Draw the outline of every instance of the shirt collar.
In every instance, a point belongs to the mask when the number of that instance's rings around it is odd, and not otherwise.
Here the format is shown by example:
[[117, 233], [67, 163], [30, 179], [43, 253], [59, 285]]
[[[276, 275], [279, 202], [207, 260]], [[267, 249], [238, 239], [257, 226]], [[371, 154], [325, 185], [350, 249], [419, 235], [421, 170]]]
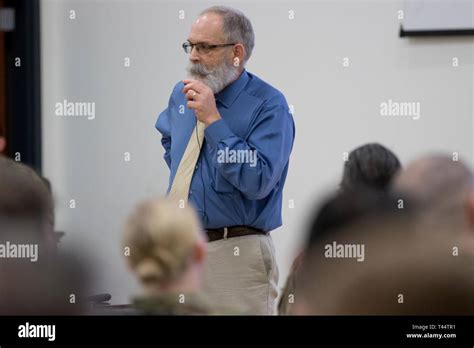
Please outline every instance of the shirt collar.
[[231, 106], [248, 82], [249, 78], [247, 71], [244, 69], [240, 75], [237, 79], [215, 95], [215, 99], [221, 103], [227, 108]]

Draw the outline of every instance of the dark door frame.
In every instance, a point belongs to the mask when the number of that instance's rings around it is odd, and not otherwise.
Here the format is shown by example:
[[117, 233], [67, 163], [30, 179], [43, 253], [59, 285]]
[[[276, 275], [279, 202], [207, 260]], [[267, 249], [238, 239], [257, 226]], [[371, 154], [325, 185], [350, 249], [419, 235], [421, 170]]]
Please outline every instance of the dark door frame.
[[[22, 162], [31, 166], [41, 173], [41, 106], [40, 55], [40, 0], [4, 0], [4, 7], [13, 8], [15, 12], [15, 29], [5, 33], [6, 71], [7, 101], [7, 154], [14, 159], [20, 154]], [[16, 67], [18, 57], [21, 61], [21, 65]]]

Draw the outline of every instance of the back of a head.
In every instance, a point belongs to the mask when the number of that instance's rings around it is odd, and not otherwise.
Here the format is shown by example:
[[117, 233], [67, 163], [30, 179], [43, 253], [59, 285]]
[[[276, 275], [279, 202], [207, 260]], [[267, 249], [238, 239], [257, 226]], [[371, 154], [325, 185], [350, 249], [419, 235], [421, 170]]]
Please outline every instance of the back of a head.
[[179, 207], [177, 203], [171, 200], [165, 199], [152, 199], [139, 204], [126, 222], [123, 243], [124, 248], [129, 248], [130, 253], [126, 257], [129, 266], [137, 275], [146, 289], [153, 289], [176, 279], [186, 270], [193, 255], [195, 245], [203, 238], [199, 221], [193, 209], [189, 206]]
[[[307, 254], [311, 254], [313, 247], [325, 241], [337, 236], [337, 232], [341, 229], [347, 228], [370, 220], [376, 217], [382, 219], [389, 225], [392, 221], [404, 220], [411, 221], [411, 211], [400, 207], [398, 199], [387, 192], [358, 187], [350, 190], [339, 190], [330, 196], [320, 204], [314, 212], [313, 217], [310, 221], [307, 238], [304, 248], [304, 252], [300, 254], [293, 264], [290, 273], [290, 280], [285, 289], [286, 292], [293, 291], [296, 286], [295, 279], [299, 278], [298, 274]], [[288, 314], [287, 310], [289, 310], [292, 306], [285, 302], [281, 301], [279, 307], [280, 313]], [[376, 233], [384, 234], [386, 232], [382, 229]]]
[[14, 161], [6, 157], [0, 156], [0, 224], [2, 232], [0, 236], [3, 240], [29, 240], [41, 243], [54, 244], [53, 227], [52, 216], [54, 215], [52, 197], [50, 192], [41, 177], [36, 174], [32, 169], [25, 165]]
[[426, 221], [431, 220], [434, 225], [441, 225], [449, 226], [454, 229], [463, 228], [466, 218], [466, 203], [473, 188], [471, 187], [473, 178], [473, 174], [463, 162], [446, 155], [432, 155], [434, 156], [425, 157], [415, 161], [408, 165], [404, 170], [399, 173], [394, 180], [393, 187], [394, 191], [409, 198], [415, 204], [422, 214], [427, 216]]
[[[294, 314], [333, 315], [474, 315], [474, 281], [472, 274], [474, 267], [474, 257], [467, 249], [459, 250], [461, 242], [446, 235], [438, 234], [429, 240], [413, 232], [412, 226], [405, 221], [373, 220], [353, 225], [334, 234], [333, 238], [322, 241], [313, 247], [307, 254], [298, 280]], [[364, 257], [358, 259], [350, 257], [347, 253], [354, 245], [359, 246]], [[341, 246], [341, 254], [327, 254], [328, 247]]]
[[370, 143], [361, 146], [353, 150], [349, 155], [348, 159], [344, 165], [343, 175], [341, 185], [342, 190], [352, 189], [356, 187], [363, 187], [371, 189], [384, 191], [388, 189], [392, 179], [401, 167], [400, 162], [395, 154], [385, 147], [377, 143]]
[[51, 253], [38, 258], [34, 263], [27, 259], [14, 258], [2, 260], [0, 264], [0, 309], [0, 315], [68, 315], [85, 314], [87, 309], [86, 295], [91, 289], [92, 284], [90, 279], [87, 264], [82, 259], [71, 253]]
[[403, 205], [401, 209], [398, 198], [385, 191], [376, 191], [359, 187], [354, 189], [339, 191], [330, 196], [316, 209], [310, 224], [307, 245], [309, 247], [340, 229], [360, 221], [364, 221], [376, 216], [389, 218], [400, 217], [410, 217], [410, 210]]

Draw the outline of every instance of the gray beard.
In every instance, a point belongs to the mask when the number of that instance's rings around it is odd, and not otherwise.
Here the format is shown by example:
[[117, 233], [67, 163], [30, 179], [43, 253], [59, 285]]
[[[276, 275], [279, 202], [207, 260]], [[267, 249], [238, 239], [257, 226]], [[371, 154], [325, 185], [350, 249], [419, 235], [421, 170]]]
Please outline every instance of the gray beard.
[[188, 76], [193, 79], [199, 80], [205, 84], [216, 94], [222, 90], [228, 85], [235, 80], [236, 80], [239, 74], [238, 70], [231, 64], [224, 62], [215, 68], [213, 69], [208, 69], [199, 63], [195, 63], [189, 62], [187, 69]]

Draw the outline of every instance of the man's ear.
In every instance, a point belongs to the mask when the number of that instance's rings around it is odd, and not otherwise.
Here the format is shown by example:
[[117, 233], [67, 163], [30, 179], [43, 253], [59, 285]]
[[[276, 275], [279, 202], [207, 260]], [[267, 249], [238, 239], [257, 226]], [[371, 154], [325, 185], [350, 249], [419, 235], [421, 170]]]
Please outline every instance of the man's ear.
[[239, 43], [235, 45], [233, 50], [234, 58], [238, 58], [240, 62], [243, 62], [246, 54], [245, 47], [241, 44]]

